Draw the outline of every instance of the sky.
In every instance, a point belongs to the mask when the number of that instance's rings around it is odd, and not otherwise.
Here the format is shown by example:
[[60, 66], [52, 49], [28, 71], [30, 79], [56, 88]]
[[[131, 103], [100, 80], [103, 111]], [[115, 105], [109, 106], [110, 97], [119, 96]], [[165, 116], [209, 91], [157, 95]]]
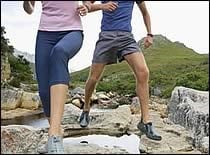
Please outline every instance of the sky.
[[[209, 1], [146, 1], [146, 5], [151, 17], [152, 29], [152, 34], [161, 34], [165, 36], [172, 41], [178, 41], [184, 43], [188, 47], [193, 49], [199, 53], [209, 53]], [[33, 14], [29, 15], [25, 13], [22, 6], [23, 2], [21, 1], [1, 1], [1, 26], [5, 26], [6, 30], [6, 37], [10, 39], [10, 44], [14, 46], [18, 50], [29, 53], [34, 54], [36, 35], [40, 20], [41, 10], [41, 1], [36, 2], [35, 10]], [[100, 30], [100, 26], [102, 15], [101, 11], [97, 11], [89, 14], [85, 17], [81, 17], [82, 19], [84, 34], [85, 35], [83, 45], [79, 52], [74, 58], [70, 60], [69, 65], [69, 69], [71, 72], [75, 71], [80, 70], [91, 65], [92, 58], [95, 46]], [[141, 13], [135, 4], [133, 12], [132, 24], [134, 37], [137, 41], [144, 37], [147, 33], [146, 30]]]

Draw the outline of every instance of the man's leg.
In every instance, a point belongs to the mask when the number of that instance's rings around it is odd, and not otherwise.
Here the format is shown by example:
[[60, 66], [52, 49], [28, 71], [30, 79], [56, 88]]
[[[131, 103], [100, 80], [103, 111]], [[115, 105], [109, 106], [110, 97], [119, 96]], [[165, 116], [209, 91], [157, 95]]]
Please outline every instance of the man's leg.
[[152, 139], [155, 140], [161, 140], [161, 136], [158, 135], [154, 130], [152, 124], [149, 119], [150, 119], [149, 114], [149, 83], [148, 85], [149, 77], [149, 70], [148, 68], [142, 52], [137, 52], [125, 56], [124, 58], [125, 58], [129, 65], [132, 69], [135, 75], [136, 79], [136, 92], [140, 100], [141, 112], [141, 119], [142, 117], [140, 124], [138, 124], [138, 126], [145, 134], [146, 132], [147, 137]]
[[126, 56], [125, 57], [129, 65], [133, 71], [135, 75], [136, 81], [136, 92], [140, 100], [141, 111], [142, 115], [143, 122], [145, 123], [149, 122], [149, 106], [148, 108], [149, 100], [149, 87], [148, 83], [149, 79], [149, 71], [145, 61], [144, 57], [142, 53], [137, 52], [135, 53], [130, 54]]
[[90, 99], [95, 88], [97, 83], [99, 80], [103, 72], [104, 68], [106, 64], [98, 64], [94, 63], [96, 64], [92, 64], [89, 74], [88, 80], [86, 81], [85, 92], [85, 104], [83, 108], [83, 111], [80, 118], [80, 126], [83, 127], [87, 127], [89, 123], [89, 119], [90, 103]]

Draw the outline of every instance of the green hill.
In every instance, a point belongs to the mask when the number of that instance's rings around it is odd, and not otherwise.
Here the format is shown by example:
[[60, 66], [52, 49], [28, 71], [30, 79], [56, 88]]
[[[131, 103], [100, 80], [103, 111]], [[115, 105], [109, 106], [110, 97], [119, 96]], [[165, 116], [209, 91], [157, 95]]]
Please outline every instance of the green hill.
[[1, 75], [5, 78], [1, 78], [1, 87], [4, 87], [10, 85], [16, 87], [20, 87], [20, 83], [30, 84], [31, 83], [35, 83], [35, 81], [33, 79], [33, 73], [31, 70], [30, 66], [30, 62], [26, 60], [23, 56], [18, 56], [17, 58], [14, 54], [14, 47], [11, 45], [9, 45], [9, 39], [7, 38], [5, 38], [6, 31], [4, 26], [1, 26], [1, 66], [5, 66], [1, 68]]
[[[143, 39], [139, 41], [139, 44], [144, 53], [147, 64], [150, 70], [150, 86], [151, 94], [155, 88], [161, 89], [161, 97], [169, 97], [172, 91], [175, 86], [184, 86], [200, 90], [209, 90], [208, 81], [208, 71], [209, 63], [208, 59], [209, 55], [207, 54], [197, 54], [194, 50], [187, 47], [183, 44], [179, 42], [173, 42], [169, 40], [165, 37], [161, 35], [154, 35], [154, 44], [150, 48], [145, 50], [143, 47]], [[99, 83], [97, 87], [97, 91], [115, 91], [121, 94], [135, 94], [135, 80], [132, 72], [126, 62], [121, 63], [107, 66], [105, 70], [104, 75]], [[87, 78], [88, 77], [89, 67], [85, 69], [74, 73], [72, 73], [72, 86], [84, 85]]]

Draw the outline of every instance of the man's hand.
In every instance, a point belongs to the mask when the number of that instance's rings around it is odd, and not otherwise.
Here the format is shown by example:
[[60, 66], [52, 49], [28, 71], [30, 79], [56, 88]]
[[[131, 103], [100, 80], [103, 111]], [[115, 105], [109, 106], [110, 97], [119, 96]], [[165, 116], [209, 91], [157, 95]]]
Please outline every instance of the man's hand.
[[77, 9], [80, 15], [83, 16], [87, 15], [88, 11], [88, 10], [87, 6], [83, 5], [80, 5]]
[[100, 8], [104, 11], [114, 11], [118, 6], [118, 4], [116, 2], [110, 1], [106, 3], [104, 3], [102, 4], [102, 8]]
[[153, 43], [153, 38], [151, 36], [147, 36], [144, 40], [144, 47], [146, 48], [150, 47]]
[[24, 1], [23, 3], [23, 7], [26, 13], [31, 14], [33, 13], [34, 9], [35, 1]]

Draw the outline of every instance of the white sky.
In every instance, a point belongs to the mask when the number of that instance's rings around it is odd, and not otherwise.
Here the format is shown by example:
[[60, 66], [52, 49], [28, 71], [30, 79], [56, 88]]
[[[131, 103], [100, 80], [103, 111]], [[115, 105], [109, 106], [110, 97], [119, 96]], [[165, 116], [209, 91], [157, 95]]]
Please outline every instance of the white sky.
[[[209, 53], [209, 2], [207, 1], [145, 1], [150, 14], [152, 23], [152, 30], [153, 34], [161, 34], [165, 36], [172, 41], [179, 41], [183, 43], [190, 48], [194, 49], [197, 53]], [[6, 36], [10, 41], [13, 46], [18, 50], [34, 54], [35, 40], [40, 18], [41, 10], [41, 2], [36, 2], [35, 12], [31, 15], [27, 15], [23, 10], [21, 1], [1, 1], [1, 24], [6, 27]], [[70, 61], [69, 66], [70, 71], [79, 70], [90, 65], [92, 58], [95, 45], [98, 38], [98, 34], [100, 31], [101, 15], [101, 11], [100, 11], [89, 14], [82, 18], [85, 36], [84, 40], [83, 45], [79, 53]], [[137, 41], [146, 35], [146, 29], [143, 22], [142, 16], [137, 6], [135, 5], [133, 13], [133, 17], [132, 21], [133, 31], [134, 36]]]

